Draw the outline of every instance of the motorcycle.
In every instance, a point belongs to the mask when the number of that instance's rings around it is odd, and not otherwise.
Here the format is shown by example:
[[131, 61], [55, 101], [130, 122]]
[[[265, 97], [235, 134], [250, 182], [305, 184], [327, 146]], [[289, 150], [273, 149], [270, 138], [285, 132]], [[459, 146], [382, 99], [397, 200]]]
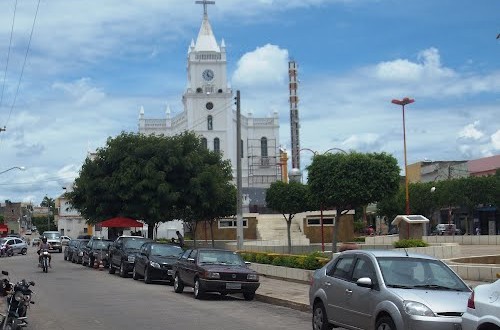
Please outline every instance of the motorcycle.
[[40, 251], [41, 265], [43, 272], [47, 273], [48, 272], [49, 264], [50, 253], [48, 250], [44, 249]]
[[[3, 295], [6, 295], [7, 305], [5, 311], [0, 311], [0, 323], [2, 330], [19, 330], [27, 326], [27, 312], [29, 305], [34, 303], [31, 299], [34, 292], [29, 288], [36, 284], [32, 281], [28, 282], [24, 279], [14, 284], [7, 278], [2, 280], [2, 289]], [[2, 275], [7, 276], [10, 274], [6, 271], [2, 271]], [[4, 299], [2, 296], [0, 299]]]
[[6, 244], [5, 245], [0, 247], [0, 257], [10, 257], [14, 255], [14, 253], [13, 249], [10, 245]]

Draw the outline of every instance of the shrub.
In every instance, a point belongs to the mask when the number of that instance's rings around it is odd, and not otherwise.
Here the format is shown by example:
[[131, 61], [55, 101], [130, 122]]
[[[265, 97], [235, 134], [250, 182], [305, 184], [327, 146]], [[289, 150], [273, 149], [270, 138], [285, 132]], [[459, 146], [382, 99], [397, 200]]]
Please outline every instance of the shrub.
[[320, 262], [319, 261], [317, 257], [311, 254], [304, 258], [304, 262], [303, 263], [304, 269], [313, 270], [320, 268], [321, 268]]
[[394, 247], [397, 248], [402, 248], [421, 247], [427, 247], [428, 245], [427, 243], [420, 239], [403, 239], [405, 240], [400, 240], [393, 243]]
[[268, 255], [259, 253], [259, 254], [256, 255], [255, 262], [263, 264], [269, 264], [271, 260]]

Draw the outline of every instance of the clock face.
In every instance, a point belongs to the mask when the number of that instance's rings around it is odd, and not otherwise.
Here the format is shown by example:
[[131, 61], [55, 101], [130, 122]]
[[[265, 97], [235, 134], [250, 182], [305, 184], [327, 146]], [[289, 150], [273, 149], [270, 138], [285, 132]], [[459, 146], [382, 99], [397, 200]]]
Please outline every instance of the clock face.
[[214, 76], [214, 72], [212, 70], [208, 69], [207, 69], [203, 71], [202, 76], [205, 81], [209, 81], [213, 80]]
[[206, 109], [208, 110], [212, 110], [214, 106], [212, 102], [207, 102], [206, 105]]

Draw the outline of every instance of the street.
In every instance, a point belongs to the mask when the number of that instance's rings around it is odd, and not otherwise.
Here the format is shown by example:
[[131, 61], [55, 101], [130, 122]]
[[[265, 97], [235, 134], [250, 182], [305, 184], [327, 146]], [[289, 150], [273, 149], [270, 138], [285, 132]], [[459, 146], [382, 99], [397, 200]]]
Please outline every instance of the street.
[[64, 254], [52, 253], [52, 267], [46, 275], [37, 266], [36, 248], [30, 247], [27, 256], [20, 255], [0, 259], [0, 269], [8, 271], [11, 283], [22, 279], [33, 280], [36, 284], [33, 289], [36, 293], [33, 299], [35, 303], [28, 312], [29, 324], [28, 329], [156, 329], [243, 329], [311, 329], [311, 314], [255, 301], [245, 301], [238, 297], [211, 295], [200, 301], [193, 299], [192, 289], [186, 289], [183, 294], [176, 294], [168, 284], [153, 284], [147, 285], [143, 282], [108, 274], [107, 269], [100, 271], [62, 260]]

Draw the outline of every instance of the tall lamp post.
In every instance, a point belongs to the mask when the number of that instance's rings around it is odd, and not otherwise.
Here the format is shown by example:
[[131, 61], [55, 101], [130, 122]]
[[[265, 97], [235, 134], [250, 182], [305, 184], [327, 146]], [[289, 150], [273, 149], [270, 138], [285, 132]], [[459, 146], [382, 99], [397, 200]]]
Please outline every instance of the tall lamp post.
[[25, 167], [23, 166], [15, 166], [13, 167], [12, 167], [6, 170], [0, 172], [0, 174], [2, 174], [11, 170], [16, 169], [23, 170], [21, 171], [25, 170]]
[[405, 120], [405, 106], [414, 102], [414, 99], [411, 99], [407, 97], [405, 97], [405, 98], [401, 100], [393, 99], [391, 103], [402, 106], [403, 122], [403, 126], [404, 148], [404, 155], [405, 177], [405, 189], [406, 199], [405, 197], [406, 203], [406, 215], [410, 215], [409, 198], [409, 191], [408, 186], [409, 182], [408, 178], [407, 157], [406, 139]]
[[[321, 203], [320, 208], [320, 217], [321, 237], [321, 244], [322, 252], [324, 252], [324, 231], [323, 214], [324, 208], [323, 203]], [[342, 152], [342, 153], [347, 154], [348, 153], [344, 150], [339, 148], [330, 148], [321, 154], [325, 154], [333, 150], [336, 150]], [[299, 150], [299, 152], [305, 150], [312, 152], [315, 157], [319, 153], [309, 148], [303, 148]]]

